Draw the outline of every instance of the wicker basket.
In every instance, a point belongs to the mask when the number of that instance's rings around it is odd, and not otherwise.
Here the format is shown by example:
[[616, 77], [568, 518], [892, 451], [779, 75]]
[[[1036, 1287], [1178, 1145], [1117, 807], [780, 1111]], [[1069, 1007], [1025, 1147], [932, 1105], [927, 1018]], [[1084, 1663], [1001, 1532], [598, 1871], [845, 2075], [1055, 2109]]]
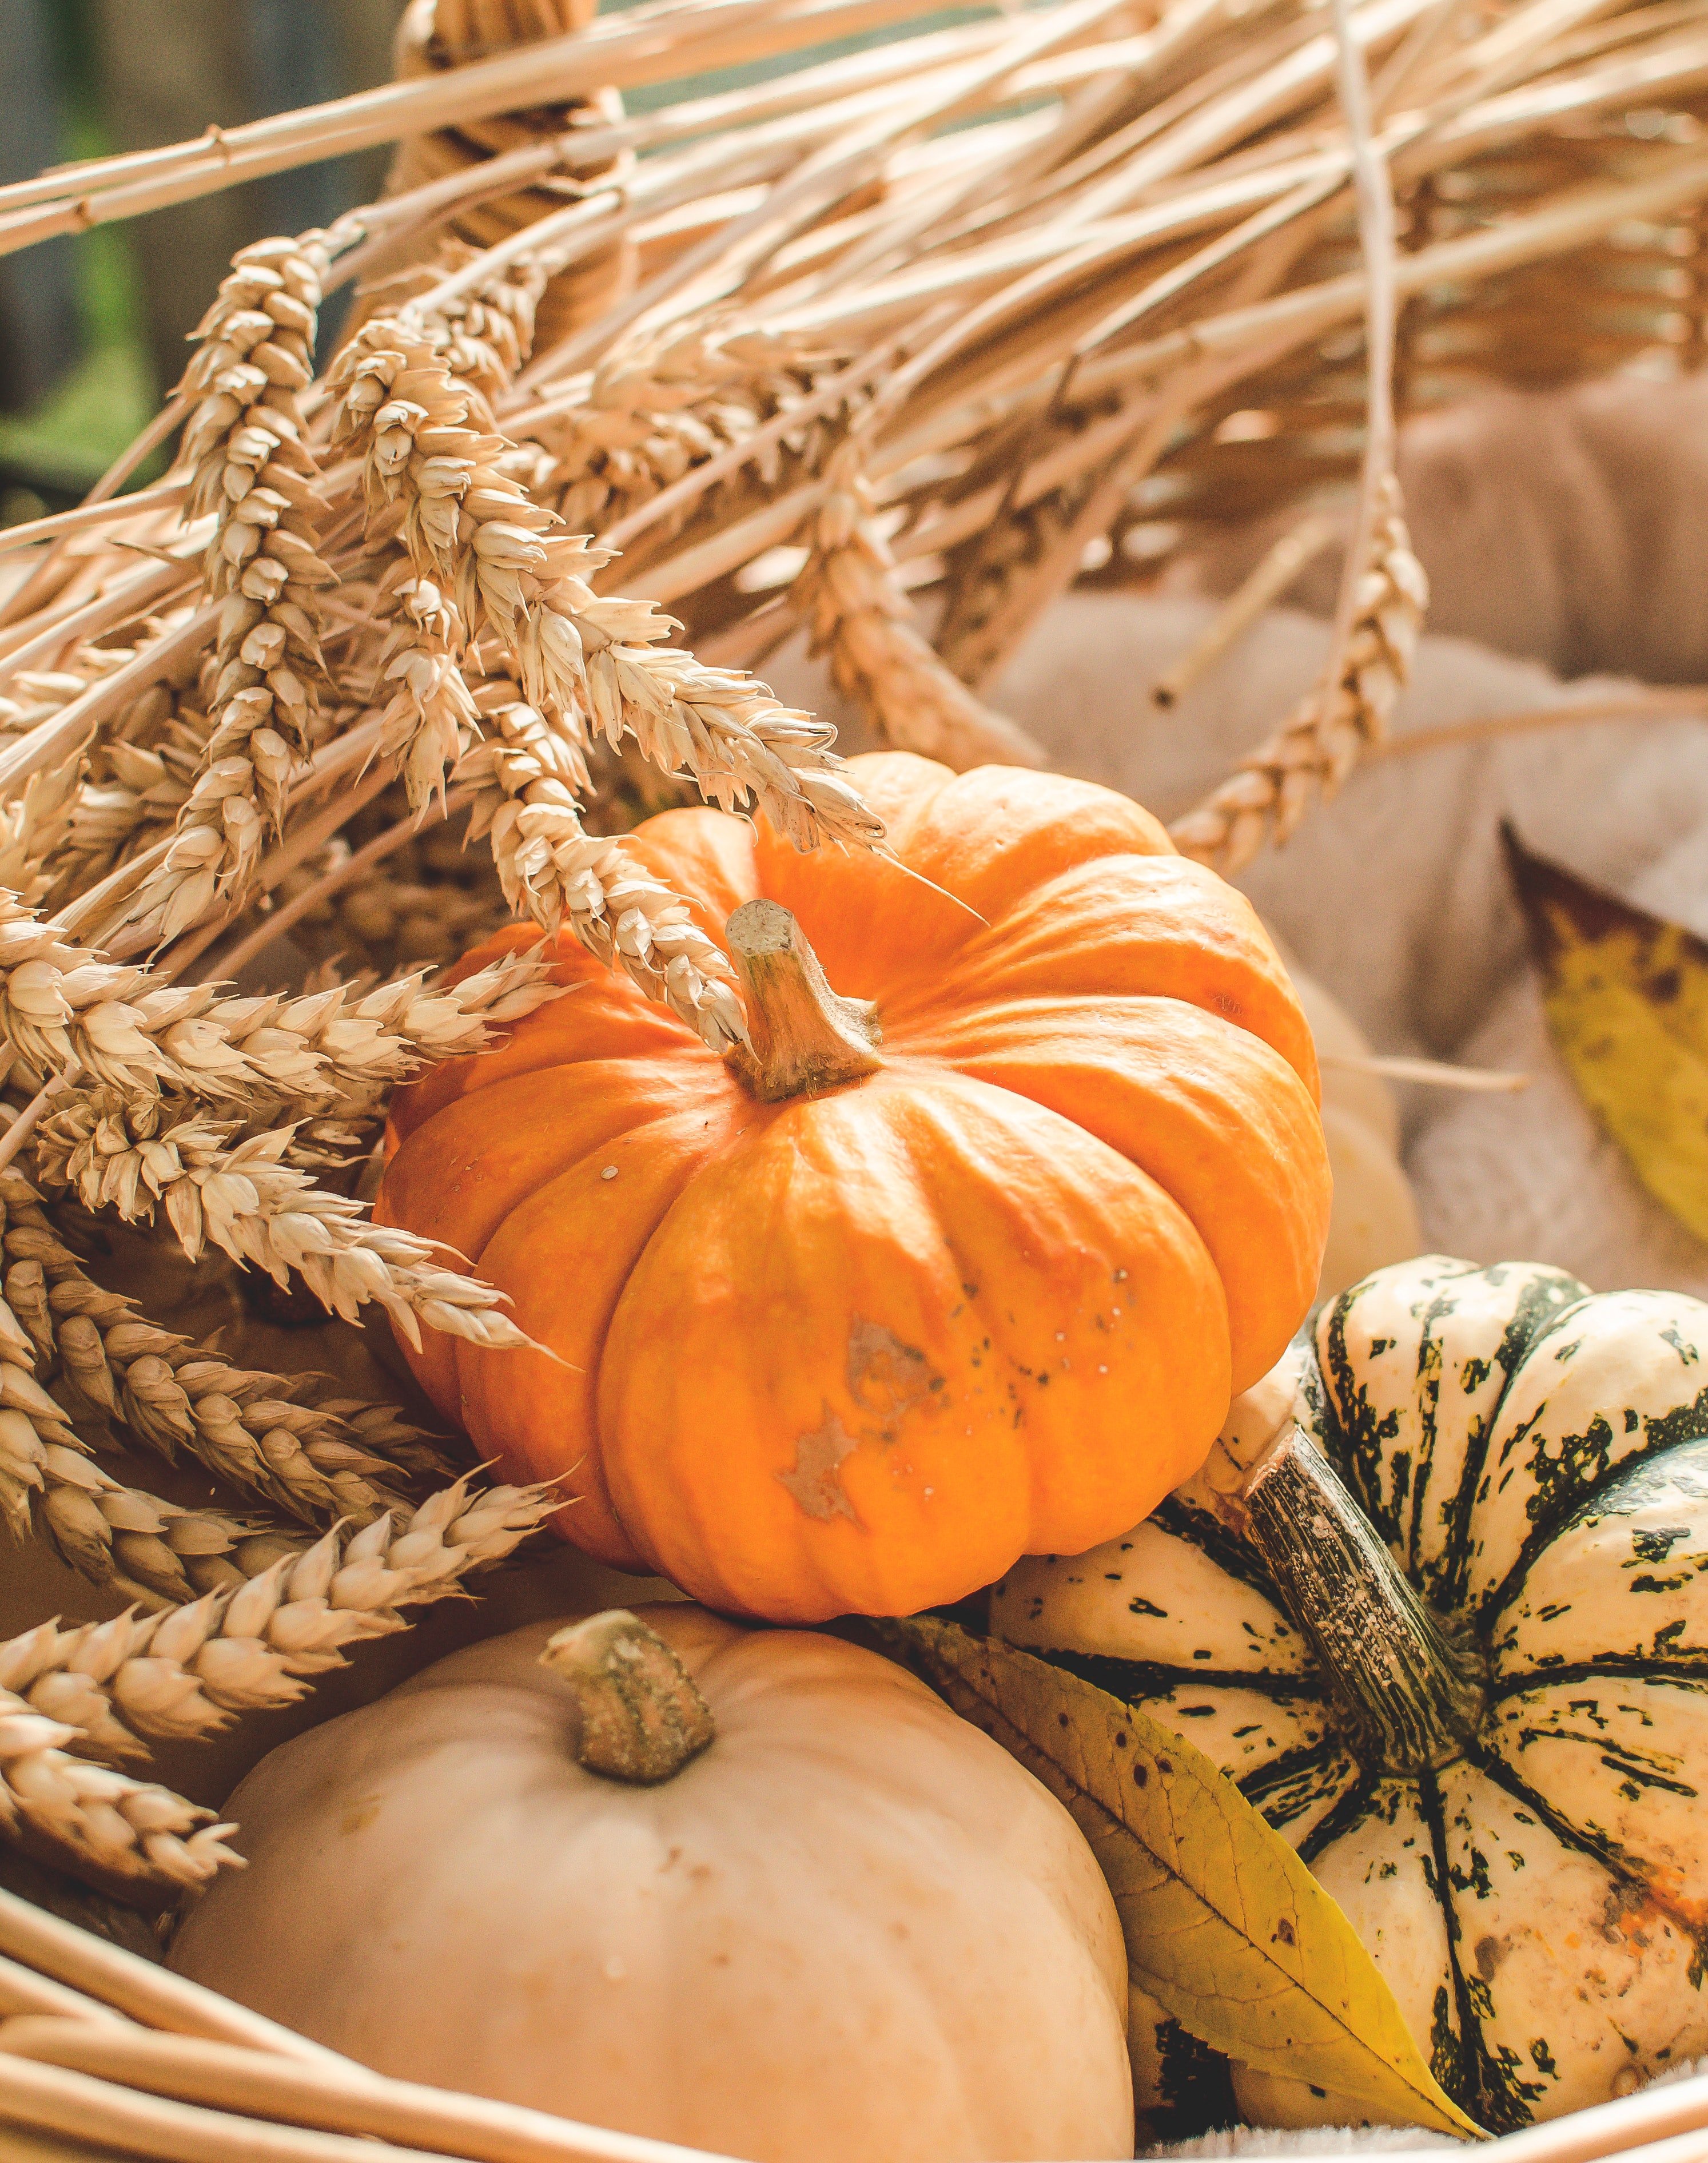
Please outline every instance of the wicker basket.
[[[2, 1893], [0, 1899], [0, 2155], [103, 2163], [114, 2155], [154, 2157], [164, 2163], [366, 2163], [389, 2155], [447, 2156], [483, 2163], [687, 2163], [701, 2152], [376, 2075], [212, 1993]], [[1591, 2163], [1619, 2155], [1645, 2163], [1696, 2163], [1708, 2150], [1708, 2075], [1674, 2082], [1493, 2143], [1512, 2163]], [[1300, 2140], [1298, 2163], [1310, 2163], [1308, 2140]]]

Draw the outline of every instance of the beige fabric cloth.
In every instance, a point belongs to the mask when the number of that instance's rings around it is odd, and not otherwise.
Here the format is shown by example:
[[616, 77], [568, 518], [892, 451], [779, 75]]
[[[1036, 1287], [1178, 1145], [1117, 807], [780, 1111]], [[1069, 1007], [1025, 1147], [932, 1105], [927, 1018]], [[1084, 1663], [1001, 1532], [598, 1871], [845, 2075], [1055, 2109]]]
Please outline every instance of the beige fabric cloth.
[[[1708, 584], [1700, 576], [1701, 510], [1708, 500], [1708, 375], [1669, 386], [1622, 379], [1539, 396], [1500, 393], [1413, 421], [1403, 434], [1399, 469], [1415, 546], [1433, 584], [1429, 629], [1540, 662], [1567, 678], [1602, 668], [1659, 682], [1708, 682]], [[1173, 573], [1171, 591], [1224, 591], [1293, 521], [1286, 516], [1251, 528]], [[1283, 598], [1323, 615], [1331, 611], [1340, 565], [1332, 552], [1320, 558]]]

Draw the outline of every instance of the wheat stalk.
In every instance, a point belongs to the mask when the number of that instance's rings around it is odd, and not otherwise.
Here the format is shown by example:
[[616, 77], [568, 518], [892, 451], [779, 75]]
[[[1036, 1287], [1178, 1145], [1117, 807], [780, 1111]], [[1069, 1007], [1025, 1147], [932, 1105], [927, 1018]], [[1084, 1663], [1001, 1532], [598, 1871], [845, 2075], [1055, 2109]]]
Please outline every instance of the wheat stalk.
[[302, 1403], [303, 1382], [236, 1368], [216, 1353], [147, 1322], [130, 1301], [97, 1286], [55, 1232], [32, 1188], [10, 1168], [0, 1174], [5, 1276], [0, 1307], [0, 1511], [17, 1537], [39, 1529], [79, 1574], [153, 1605], [239, 1583], [275, 1557], [279, 1537], [269, 1520], [171, 1505], [115, 1477], [91, 1460], [91, 1442], [111, 1448], [114, 1423], [171, 1462], [180, 1452], [196, 1458], [227, 1486], [265, 1498], [308, 1524], [335, 1518], [364, 1524], [398, 1505], [394, 1459], [437, 1471], [440, 1461], [393, 1407], [356, 1403]]
[[1360, 239], [1366, 289], [1366, 427], [1361, 485], [1328, 659], [1322, 678], [1287, 725], [1241, 762], [1232, 778], [1172, 829], [1182, 851], [1233, 873], [1251, 860], [1267, 839], [1282, 844], [1296, 829], [1314, 794], [1337, 791], [1363, 749], [1384, 737], [1390, 713], [1408, 678], [1428, 600], [1428, 579], [1410, 547], [1393, 462], [1397, 444], [1392, 389], [1396, 298], [1393, 207], [1388, 174], [1374, 144], [1364, 65], [1351, 33], [1346, 0], [1332, 0], [1337, 35], [1341, 106], [1346, 119], [1357, 191]]
[[620, 967], [646, 995], [667, 1007], [716, 1052], [747, 1039], [745, 1018], [729, 958], [693, 921], [686, 903], [613, 837], [585, 832], [577, 798], [585, 772], [578, 749], [537, 710], [514, 699], [490, 713], [493, 735], [463, 760], [457, 778], [476, 788], [469, 827], [471, 839], [487, 835], [508, 907], [553, 930], [565, 919], [581, 945], [609, 966]]
[[418, 575], [432, 579], [454, 606], [465, 642], [490, 629], [514, 658], [529, 703], [557, 709], [578, 739], [634, 737], [643, 754], [667, 774], [687, 771], [706, 798], [726, 809], [760, 809], [800, 847], [829, 841], [867, 847], [881, 831], [838, 775], [823, 732], [747, 678], [702, 668], [688, 654], [660, 643], [675, 626], [648, 603], [595, 594], [588, 581], [609, 558], [537, 504], [504, 464], [504, 441], [484, 434], [469, 391], [452, 376], [433, 340], [405, 321], [372, 321], [342, 354], [332, 380], [344, 396], [337, 439], [363, 458], [370, 508], [399, 532]]
[[160, 983], [147, 968], [107, 962], [96, 952], [65, 943], [55, 926], [12, 898], [0, 894], [0, 1037], [17, 1071], [30, 1081], [76, 1071], [136, 1101], [168, 1092], [261, 1118], [283, 1103], [362, 1106], [423, 1063], [467, 1055], [493, 1041], [493, 1033], [559, 994], [539, 956], [507, 956], [445, 989], [430, 989], [417, 973], [363, 992], [342, 987], [303, 997], [230, 998], [208, 985]]

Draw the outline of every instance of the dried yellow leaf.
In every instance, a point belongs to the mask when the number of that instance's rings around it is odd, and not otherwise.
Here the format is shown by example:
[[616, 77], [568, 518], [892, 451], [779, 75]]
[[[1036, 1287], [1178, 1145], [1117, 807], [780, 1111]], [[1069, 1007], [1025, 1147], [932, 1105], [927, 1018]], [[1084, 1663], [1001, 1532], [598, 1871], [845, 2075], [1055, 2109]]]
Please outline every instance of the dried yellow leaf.
[[958, 1714], [998, 1741], [1064, 1804], [1087, 1838], [1109, 1882], [1123, 1924], [1132, 1980], [1199, 2041], [1260, 2070], [1308, 2082], [1351, 2100], [1376, 2124], [1408, 2124], [1475, 2138], [1481, 2130], [1441, 2090], [1418, 2051], [1393, 1996], [1340, 1909], [1303, 1862], [1202, 1752], [1132, 1707], [1063, 1670], [937, 1618], [923, 1616], [877, 1626], [885, 1639]]
[[1650, 1193], [1695, 1236], [1708, 1241], [1708, 945], [1689, 931], [1579, 880], [1559, 866], [1528, 854], [1508, 827], [1502, 830], [1508, 860], [1543, 983], [1546, 1012], [1555, 1045], [1583, 1099]]

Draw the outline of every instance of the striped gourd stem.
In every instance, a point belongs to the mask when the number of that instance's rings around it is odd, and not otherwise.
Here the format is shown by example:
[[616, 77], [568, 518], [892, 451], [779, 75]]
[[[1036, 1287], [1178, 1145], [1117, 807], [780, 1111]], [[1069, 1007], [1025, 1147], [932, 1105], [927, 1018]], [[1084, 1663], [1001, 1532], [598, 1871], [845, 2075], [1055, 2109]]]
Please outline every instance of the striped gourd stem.
[[1312, 1647], [1341, 1710], [1350, 1715], [1379, 1762], [1391, 1772], [1418, 1772], [1460, 1757], [1481, 1722], [1486, 1687], [1476, 1661], [1447, 1635], [1406, 1578], [1387, 1546], [1319, 1448], [1289, 1419], [1251, 1465], [1230, 1512], [1272, 1576], [1287, 1611]]

